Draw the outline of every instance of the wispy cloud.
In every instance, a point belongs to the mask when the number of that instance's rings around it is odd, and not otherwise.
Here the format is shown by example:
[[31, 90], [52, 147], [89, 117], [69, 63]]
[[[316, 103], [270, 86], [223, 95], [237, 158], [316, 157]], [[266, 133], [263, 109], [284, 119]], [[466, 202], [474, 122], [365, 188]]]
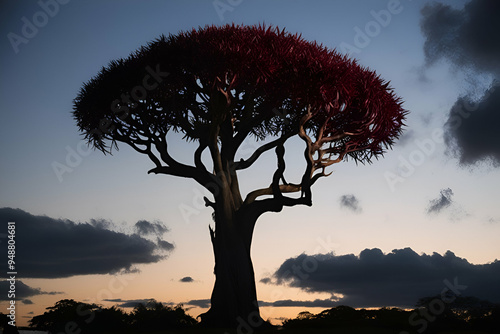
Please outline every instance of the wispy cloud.
[[438, 198], [431, 200], [430, 201], [426, 211], [427, 211], [428, 214], [439, 213], [444, 209], [448, 207], [452, 204], [453, 200], [452, 201], [453, 191], [449, 188], [445, 188], [447, 189], [443, 189], [440, 191], [440, 195]]
[[360, 203], [356, 196], [352, 195], [353, 194], [349, 194], [347, 195], [342, 195], [339, 200], [340, 202], [340, 206], [349, 210], [355, 213], [359, 213], [362, 212], [362, 207], [361, 209]]
[[190, 306], [204, 308], [209, 308], [211, 303], [210, 299], [200, 299], [196, 300], [191, 300], [183, 304]]
[[144, 220], [140, 220], [135, 224], [135, 228], [138, 234], [142, 236], [145, 235], [157, 235], [161, 236], [165, 233], [169, 231], [168, 227], [167, 227], [161, 222], [157, 221], [151, 222]]
[[271, 307], [310, 307], [331, 308], [339, 305], [339, 299], [326, 299], [304, 300], [294, 300], [288, 299], [286, 300], [280, 300], [272, 302], [259, 301], [259, 306], [262, 307], [270, 306]]
[[[146, 299], [123, 299], [120, 298], [116, 299], [105, 299], [102, 301], [116, 303], [118, 307], [125, 308], [134, 308], [139, 305], [141, 304], [146, 305], [149, 303], [156, 301], [156, 300], [152, 298]], [[162, 303], [162, 304], [170, 306], [174, 305], [174, 303], [164, 303], [166, 302]]]
[[192, 277], [188, 276], [182, 278], [178, 281], [185, 283], [189, 283], [194, 282], [194, 279]]

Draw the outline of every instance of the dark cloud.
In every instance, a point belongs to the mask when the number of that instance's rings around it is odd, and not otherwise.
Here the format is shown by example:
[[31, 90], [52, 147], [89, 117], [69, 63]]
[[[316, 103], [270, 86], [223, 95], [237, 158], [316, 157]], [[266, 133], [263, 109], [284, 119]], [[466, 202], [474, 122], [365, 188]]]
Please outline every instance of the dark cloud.
[[315, 307], [328, 308], [332, 308], [339, 305], [338, 299], [317, 299], [309, 301], [301, 301], [286, 299], [288, 300], [280, 300], [273, 302], [269, 302], [259, 301], [259, 306], [262, 307], [270, 306], [271, 307]]
[[157, 238], [157, 243], [158, 247], [162, 249], [162, 250], [169, 251], [173, 250], [175, 246], [172, 244], [166, 241], [159, 238]]
[[465, 5], [463, 9], [455, 9], [450, 6], [439, 3], [426, 4], [421, 11], [421, 30], [425, 37], [424, 52], [427, 64], [431, 65], [443, 58], [459, 68], [469, 67], [476, 71], [487, 72], [500, 72], [500, 25], [500, 1], [472, 0]]
[[211, 300], [209, 299], [201, 299], [197, 300], [191, 300], [188, 302], [184, 305], [197, 307], [204, 308], [209, 308], [211, 303]]
[[180, 282], [189, 283], [194, 282], [194, 279], [191, 277], [188, 276], [184, 277], [179, 280]]
[[32, 300], [28, 299], [25, 299], [21, 300], [22, 303], [26, 305], [29, 305], [34, 304]]
[[88, 223], [92, 226], [97, 228], [100, 229], [107, 229], [109, 230], [113, 228], [114, 226], [114, 225], [111, 221], [103, 219], [90, 219]]
[[149, 299], [134, 299], [130, 300], [118, 299], [103, 299], [103, 301], [116, 303], [118, 307], [125, 308], [134, 308], [139, 305], [141, 304], [146, 305], [151, 302], [155, 301], [155, 299], [151, 298]]
[[156, 222], [151, 222], [144, 220], [140, 220], [135, 224], [135, 228], [138, 234], [142, 236], [147, 235], [158, 235], [160, 236], [169, 231], [169, 230], [162, 222], [154, 221]]
[[341, 207], [348, 209], [356, 213], [360, 213], [362, 210], [360, 206], [359, 201], [354, 195], [342, 195], [339, 200], [340, 202]]
[[452, 198], [453, 194], [452, 189], [448, 188], [446, 189], [442, 189], [440, 192], [440, 196], [436, 199], [434, 199], [430, 201], [428, 206], [427, 211], [428, 214], [437, 213], [441, 212], [444, 209], [448, 207], [453, 203]]
[[[453, 65], [455, 69], [466, 73], [469, 81], [469, 95], [459, 97], [450, 110], [445, 127], [445, 138], [449, 152], [458, 157], [462, 165], [471, 165], [484, 160], [491, 160], [496, 167], [500, 166], [500, 133], [497, 128], [500, 123], [500, 94], [498, 80], [500, 76], [500, 19], [500, 1], [472, 0], [465, 5], [463, 9], [455, 9], [450, 6], [438, 3], [429, 4], [423, 7], [422, 11], [421, 28], [425, 38], [424, 51], [427, 67], [440, 60], [444, 60]], [[478, 89], [477, 82], [487, 78], [496, 78], [479, 101], [469, 96]]]
[[[344, 295], [336, 305], [348, 305], [354, 307], [373, 307], [388, 306], [413, 307], [419, 298], [439, 294], [446, 288], [453, 288], [463, 296], [473, 296], [495, 302], [500, 302], [500, 291], [497, 287], [500, 280], [500, 261], [496, 260], [491, 263], [480, 265], [475, 265], [449, 251], [443, 256], [437, 253], [420, 255], [409, 248], [395, 250], [385, 255], [379, 248], [363, 250], [358, 256], [352, 254], [337, 256], [331, 253], [327, 254], [309, 255], [303, 254], [285, 261], [273, 275], [273, 284], [286, 284], [293, 287], [297, 287], [308, 292], [325, 292]], [[336, 303], [332, 298], [332, 304]]]
[[459, 158], [462, 165], [472, 165], [482, 161], [488, 160], [492, 161], [494, 165], [500, 166], [500, 133], [499, 129], [500, 121], [500, 85], [497, 81], [496, 84], [488, 91], [484, 95], [479, 102], [475, 102], [467, 97], [460, 97], [451, 109], [445, 125], [445, 140], [450, 152]]
[[[260, 307], [319, 307], [330, 308], [338, 305], [335, 299], [318, 299], [310, 301], [299, 301], [293, 300], [287, 299], [289, 300], [280, 300], [272, 302], [267, 302], [259, 300], [258, 303]], [[209, 308], [211, 304], [211, 299], [200, 299], [198, 300], [191, 300], [183, 304], [187, 306], [203, 308]]]
[[[127, 308], [133, 308], [140, 304], [146, 305], [152, 301], [155, 301], [155, 299], [133, 299], [129, 300], [123, 299], [117, 298], [119, 299], [104, 299], [103, 301], [116, 303], [118, 307]], [[182, 304], [187, 307], [191, 307], [209, 308], [211, 303], [210, 299], [201, 299], [197, 300], [191, 300]], [[164, 302], [163, 304], [171, 306], [175, 304], [171, 302], [167, 303]]]
[[[30, 297], [41, 295], [52, 295], [63, 294], [63, 292], [49, 292], [43, 291], [39, 288], [34, 288], [27, 285], [21, 280], [16, 279], [15, 284], [15, 295], [16, 299], [21, 300]], [[8, 293], [10, 290], [10, 281], [3, 279], [0, 282], [0, 301], [10, 300], [12, 298], [8, 298]]]
[[56, 219], [45, 216], [35, 216], [19, 209], [3, 208], [0, 211], [0, 220], [5, 222], [10, 221], [16, 222], [16, 242], [19, 246], [16, 250], [16, 266], [22, 269], [22, 277], [33, 278], [57, 278], [91, 274], [103, 274], [123, 272], [135, 272], [134, 265], [141, 264], [155, 263], [165, 258], [168, 251], [172, 250], [173, 245], [165, 241], [155, 243], [136, 234], [129, 235], [105, 229], [106, 223], [97, 222], [78, 224], [68, 220]]
[[271, 283], [271, 278], [267, 277], [263, 278], [259, 281], [262, 283], [267, 284]]

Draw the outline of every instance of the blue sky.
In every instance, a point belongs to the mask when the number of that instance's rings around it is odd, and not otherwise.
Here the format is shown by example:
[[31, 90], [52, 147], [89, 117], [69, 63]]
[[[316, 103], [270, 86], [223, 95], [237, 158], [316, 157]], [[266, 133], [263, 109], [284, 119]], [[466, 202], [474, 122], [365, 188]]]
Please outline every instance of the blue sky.
[[[153, 166], [148, 160], [122, 145], [112, 157], [86, 148], [71, 116], [72, 102], [81, 86], [111, 60], [122, 57], [162, 34], [172, 34], [210, 24], [271, 24], [341, 51], [347, 51], [363, 65], [375, 70], [392, 85], [410, 112], [405, 133], [400, 142], [380, 160], [371, 165], [355, 165], [352, 161], [334, 165], [332, 175], [315, 185], [312, 208], [290, 208], [279, 214], [267, 214], [258, 221], [252, 252], [257, 280], [274, 277], [285, 260], [305, 254], [359, 255], [364, 249], [380, 249], [383, 253], [410, 248], [418, 254], [436, 252], [443, 255], [449, 250], [473, 264], [485, 264], [499, 258], [500, 210], [498, 206], [500, 171], [494, 149], [485, 153], [485, 159], [460, 164], [460, 157], [450, 153], [450, 147], [442, 139], [443, 128], [459, 96], [481, 97], [497, 73], [494, 67], [479, 70], [472, 65], [461, 65], [446, 53], [434, 57], [432, 65], [424, 55], [424, 42], [434, 37], [421, 31], [422, 8], [431, 2], [405, 0], [397, 1], [127, 1], [72, 1], [47, 8], [53, 15], [43, 15], [44, 9], [35, 1], [1, 3], [0, 25], [3, 37], [0, 46], [1, 61], [0, 186], [0, 207], [18, 208], [31, 214], [83, 223], [95, 218], [112, 221], [105, 229], [128, 235], [136, 234], [154, 241], [154, 236], [140, 233], [135, 224], [139, 220], [160, 221], [170, 230], [161, 237], [176, 246], [161, 260], [135, 264], [141, 273], [124, 274], [135, 278], [120, 291], [106, 298], [124, 300], [150, 298], [176, 303], [209, 298], [213, 282], [213, 259], [207, 226], [211, 221], [210, 210], [199, 205], [203, 189], [188, 180], [145, 173]], [[89, 273], [85, 275], [68, 275], [64, 277], [26, 277], [25, 283], [46, 292], [65, 292], [64, 298], [93, 299], [115, 277], [110, 273]], [[336, 290], [316, 291], [311, 287], [258, 283], [258, 298], [270, 302], [280, 299], [306, 300], [329, 299]], [[258, 185], [267, 185], [275, 164], [272, 155], [253, 170], [241, 174], [242, 188], [248, 191]], [[58, 294], [34, 294], [22, 309], [27, 318], [32, 311], [36, 314], [62, 297]], [[288, 149], [292, 176], [301, 170], [301, 143], [293, 141]], [[178, 138], [173, 138], [173, 155], [186, 162], [192, 161], [189, 147]], [[271, 308], [270, 317], [292, 316], [303, 308]], [[440, 1], [461, 11], [466, 1]], [[24, 26], [35, 21], [39, 26], [35, 32]], [[257, 147], [251, 140], [243, 148], [248, 152]], [[23, 43], [13, 42], [14, 34], [25, 38]], [[178, 282], [182, 277], [193, 277], [193, 282]], [[66, 165], [65, 173], [54, 169]], [[82, 279], [89, 283], [89, 287], [81, 287]], [[498, 138], [491, 138], [492, 145], [498, 144]], [[440, 292], [442, 281], [434, 288]], [[260, 176], [270, 170], [265, 179]], [[433, 15], [426, 17], [431, 24]]]

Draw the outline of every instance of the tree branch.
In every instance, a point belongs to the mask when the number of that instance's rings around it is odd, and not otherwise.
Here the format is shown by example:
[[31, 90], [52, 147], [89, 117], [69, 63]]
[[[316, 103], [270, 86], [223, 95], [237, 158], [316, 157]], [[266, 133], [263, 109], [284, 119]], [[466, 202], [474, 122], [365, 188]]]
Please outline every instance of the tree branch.
[[188, 178], [192, 178], [207, 189], [213, 193], [215, 190], [207, 186], [217, 181], [213, 177], [208, 171], [192, 166], [181, 163], [174, 159], [168, 152], [168, 146], [166, 140], [166, 135], [162, 136], [158, 136], [158, 140], [154, 140], [153, 142], [162, 160], [169, 166], [162, 166], [160, 165], [148, 171], [148, 175], [150, 173], [160, 174], [159, 173]]
[[280, 183], [279, 185], [280, 180], [284, 180], [285, 162], [284, 158], [285, 150], [282, 142], [276, 147], [277, 164], [277, 168], [273, 176], [273, 178], [271, 186], [274, 198], [279, 199], [283, 197], [283, 196], [280, 190]]
[[234, 169], [236, 170], [240, 170], [245, 169], [249, 167], [264, 153], [276, 147], [281, 144], [282, 144], [289, 138], [294, 134], [287, 134], [275, 140], [261, 146], [246, 160], [240, 159], [240, 161], [235, 163]]
[[[248, 194], [247, 195], [243, 204], [248, 205], [254, 202], [258, 197], [266, 195], [274, 195], [273, 188], [271, 185], [270, 187], [259, 189], [253, 191]], [[286, 193], [290, 193], [297, 192], [301, 190], [301, 188], [300, 184], [281, 184], [283, 185], [279, 185], [279, 191], [281, 194]]]
[[208, 173], [207, 169], [202, 160], [202, 155], [203, 151], [207, 148], [208, 144], [207, 146], [206, 142], [205, 142], [200, 139], [199, 145], [195, 152], [194, 157], [195, 166], [203, 171]]
[[310, 189], [311, 185], [311, 178], [314, 171], [313, 169], [314, 165], [312, 142], [311, 138], [307, 135], [304, 129], [305, 123], [310, 120], [313, 116], [311, 112], [311, 107], [309, 104], [307, 114], [302, 117], [300, 125], [298, 136], [306, 143], [306, 147], [304, 151], [304, 155], [306, 162], [306, 169], [303, 175], [301, 183], [302, 189], [301, 188], [302, 197], [308, 198], [310, 202], [312, 199], [312, 194]]

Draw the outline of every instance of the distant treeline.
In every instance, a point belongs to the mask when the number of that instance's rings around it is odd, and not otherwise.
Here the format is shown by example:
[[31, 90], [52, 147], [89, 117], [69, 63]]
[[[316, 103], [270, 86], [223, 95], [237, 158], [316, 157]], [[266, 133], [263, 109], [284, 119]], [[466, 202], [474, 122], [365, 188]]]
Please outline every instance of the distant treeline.
[[[356, 329], [370, 329], [378, 333], [405, 331], [409, 333], [436, 333], [454, 331], [475, 331], [475, 333], [497, 333], [500, 326], [500, 305], [470, 297], [457, 297], [452, 301], [443, 301], [442, 296], [421, 298], [414, 310], [403, 310], [398, 308], [356, 309], [346, 306], [338, 306], [316, 314], [302, 312], [294, 319], [285, 320], [278, 333], [324, 332], [325, 328], [342, 332], [351, 329], [356, 333]], [[184, 333], [197, 332], [199, 325], [198, 321], [186, 313], [182, 305], [172, 307], [153, 300], [145, 304], [138, 304], [130, 314], [115, 306], [106, 308], [96, 304], [90, 304], [67, 299], [56, 302], [55, 306], [48, 307], [44, 314], [33, 317], [30, 321], [30, 328], [56, 334], [61, 333], [101, 334], [108, 333], [170, 333], [179, 331]], [[2, 315], [2, 320], [7, 320], [6, 315]]]

